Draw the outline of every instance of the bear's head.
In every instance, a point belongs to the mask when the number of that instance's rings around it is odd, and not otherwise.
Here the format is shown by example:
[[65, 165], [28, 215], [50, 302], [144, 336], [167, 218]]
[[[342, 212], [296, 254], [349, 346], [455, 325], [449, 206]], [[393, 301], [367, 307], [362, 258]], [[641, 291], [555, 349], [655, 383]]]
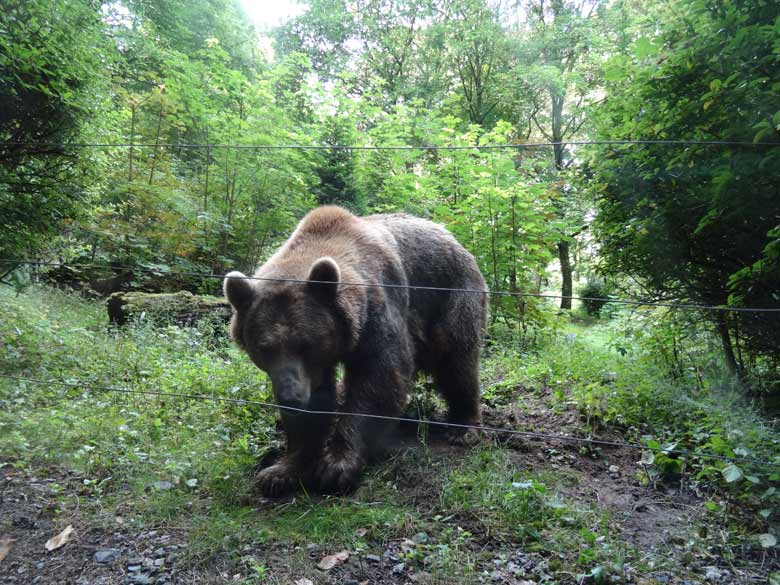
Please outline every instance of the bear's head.
[[231, 334], [234, 340], [249, 356], [258, 367], [267, 373], [271, 380], [276, 401], [283, 406], [308, 409], [318, 391], [333, 391], [335, 366], [342, 358], [347, 345], [348, 327], [338, 306], [340, 271], [337, 262], [328, 256], [313, 261], [305, 280], [318, 282], [299, 282], [252, 279], [237, 271], [227, 274], [224, 281], [224, 294], [235, 310], [231, 325]]

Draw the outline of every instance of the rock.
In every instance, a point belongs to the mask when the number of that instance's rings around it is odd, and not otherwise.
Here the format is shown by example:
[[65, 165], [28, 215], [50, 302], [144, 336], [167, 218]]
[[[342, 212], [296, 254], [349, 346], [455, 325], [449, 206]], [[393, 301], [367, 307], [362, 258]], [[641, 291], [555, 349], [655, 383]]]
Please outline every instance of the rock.
[[[156, 481], [153, 485], [155, 489], [163, 491], [166, 491], [171, 489], [175, 486], [172, 482], [168, 481]], [[151, 537], [151, 532], [150, 535]]]
[[211, 316], [221, 323], [227, 323], [232, 313], [230, 305], [225, 299], [206, 295], [194, 295], [187, 291], [173, 293], [114, 292], [107, 301], [108, 316], [112, 324], [121, 325], [132, 319], [144, 320], [163, 323], [168, 323], [172, 321], [179, 325], [191, 325], [204, 318]]
[[398, 563], [392, 567], [392, 573], [395, 575], [400, 575], [404, 572], [406, 567], [405, 563], [401, 562], [402, 563]]
[[153, 577], [149, 574], [145, 573], [136, 573], [128, 577], [128, 583], [135, 585], [152, 585], [154, 581]]
[[723, 579], [723, 575], [721, 571], [716, 567], [706, 567], [705, 580], [709, 582], [719, 582]]
[[94, 556], [97, 563], [104, 564], [108, 564], [113, 562], [118, 559], [121, 553], [119, 549], [104, 549], [96, 552]]
[[618, 475], [620, 470], [620, 468], [616, 465], [610, 465], [608, 469], [608, 473], [611, 475]]
[[416, 534], [412, 537], [412, 541], [416, 544], [424, 544], [428, 542], [428, 536], [425, 532], [421, 532]]
[[142, 565], [130, 565], [127, 567], [127, 571], [133, 573], [140, 571], [142, 567], [140, 566]]
[[377, 555], [371, 554], [365, 555], [365, 560], [371, 563], [380, 563], [382, 558]]

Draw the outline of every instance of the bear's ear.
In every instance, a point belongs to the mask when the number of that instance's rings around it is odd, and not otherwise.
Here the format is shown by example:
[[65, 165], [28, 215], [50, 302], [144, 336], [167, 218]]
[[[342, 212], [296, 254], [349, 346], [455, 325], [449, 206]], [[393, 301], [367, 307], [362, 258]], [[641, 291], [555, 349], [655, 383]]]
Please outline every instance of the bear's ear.
[[341, 275], [339, 267], [335, 260], [330, 257], [323, 257], [314, 262], [310, 270], [307, 280], [316, 282], [311, 282], [306, 286], [316, 293], [329, 299], [334, 298], [337, 292]]
[[242, 273], [238, 271], [232, 271], [226, 275], [223, 287], [226, 298], [236, 310], [246, 308], [251, 302], [254, 297], [255, 291], [253, 282]]

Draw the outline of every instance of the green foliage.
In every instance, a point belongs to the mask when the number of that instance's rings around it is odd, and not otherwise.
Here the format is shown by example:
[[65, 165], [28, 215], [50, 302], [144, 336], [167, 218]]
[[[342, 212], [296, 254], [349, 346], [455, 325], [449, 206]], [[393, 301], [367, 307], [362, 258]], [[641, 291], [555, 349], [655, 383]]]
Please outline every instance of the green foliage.
[[603, 308], [608, 302], [612, 289], [606, 281], [594, 278], [589, 278], [585, 284], [578, 289], [577, 295], [583, 298], [582, 303], [588, 315], [599, 317]]
[[[599, 198], [596, 226], [605, 271], [639, 278], [656, 296], [714, 305], [779, 307], [776, 292], [780, 286], [775, 240], [780, 212], [777, 195], [780, 149], [773, 147], [731, 147], [650, 145], [644, 148], [594, 150], [590, 164], [595, 174]], [[778, 30], [776, 6], [758, 0], [720, 5], [700, 1], [676, 1], [671, 7], [654, 7], [647, 13], [648, 30], [657, 31], [654, 36], [636, 39], [633, 54], [617, 54], [610, 60], [608, 96], [597, 116], [598, 136], [605, 139], [724, 140], [764, 143], [779, 135], [772, 121], [780, 110], [780, 84], [776, 83]], [[779, 343], [777, 314], [710, 314], [711, 320], [717, 324], [731, 369], [747, 379], [746, 370], [757, 371], [757, 361], [767, 358], [777, 363]]]
[[[107, 106], [106, 85], [101, 69], [106, 67], [107, 52], [99, 21], [99, 15], [92, 2], [84, 0], [12, 2], [4, 6], [0, 18], [0, 101], [3, 105], [0, 115], [0, 257], [20, 257], [38, 250], [73, 219], [80, 217], [92, 192], [87, 186], [94, 179], [95, 163], [100, 155], [55, 144], [94, 135], [89, 129], [91, 111]], [[2, 266], [0, 276], [9, 268]], [[56, 143], [38, 145], [31, 143]]]
[[[732, 496], [745, 502], [754, 510], [775, 509], [780, 501], [773, 485], [779, 476], [769, 467], [747, 463], [738, 465], [696, 456], [700, 453], [780, 462], [780, 444], [772, 428], [723, 374], [713, 348], [699, 348], [697, 353], [674, 357], [658, 352], [669, 343], [656, 337], [665, 328], [647, 323], [654, 318], [651, 311], [623, 315], [604, 327], [602, 342], [590, 332], [586, 338], [581, 330], [558, 337], [538, 351], [514, 356], [514, 362], [523, 364], [510, 378], [515, 386], [488, 381], [487, 393], [506, 394], [510, 400], [523, 399], [515, 391], [515, 387], [549, 387], [559, 402], [574, 400], [589, 432], [608, 426], [625, 429], [628, 438], [659, 451], [637, 454], [640, 478], [661, 481], [720, 484]], [[486, 359], [486, 372], [513, 361], [511, 352], [505, 351]], [[755, 523], [764, 527], [769, 516], [756, 514]], [[672, 454], [675, 449], [692, 451], [693, 455]]]

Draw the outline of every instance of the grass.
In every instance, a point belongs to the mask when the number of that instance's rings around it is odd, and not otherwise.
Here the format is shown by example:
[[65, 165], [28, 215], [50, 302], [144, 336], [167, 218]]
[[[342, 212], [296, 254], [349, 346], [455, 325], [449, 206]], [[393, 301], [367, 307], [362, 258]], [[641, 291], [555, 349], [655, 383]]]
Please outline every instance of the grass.
[[73, 386], [44, 385], [0, 378], [0, 449], [5, 456], [28, 463], [58, 463], [99, 479], [108, 478], [142, 488], [156, 480], [178, 483], [194, 479], [206, 485], [225, 476], [225, 471], [251, 464], [260, 447], [271, 436], [271, 417], [260, 409], [215, 402], [105, 392], [90, 388], [104, 386], [125, 389], [263, 399], [269, 398], [263, 376], [231, 347], [206, 336], [201, 330], [139, 326], [120, 331], [108, 328], [102, 305], [82, 301], [60, 292], [46, 290], [15, 298], [5, 293], [0, 304], [0, 335], [4, 341], [0, 353], [0, 370], [8, 375], [67, 382]]
[[566, 567], [579, 569], [583, 574], [594, 566], [608, 565], [619, 549], [619, 557], [635, 556], [635, 551], [630, 551], [611, 533], [608, 513], [596, 506], [569, 501], [560, 491], [561, 484], [572, 481], [572, 476], [551, 471], [542, 474], [521, 470], [513, 460], [510, 451], [489, 447], [476, 451], [450, 473], [445, 482], [442, 494], [442, 513], [466, 519], [485, 542], [503, 541], [533, 552], [543, 552], [550, 556], [553, 569]]
[[[256, 407], [213, 401], [121, 394], [90, 389], [96, 386], [269, 400], [266, 377], [210, 325], [186, 329], [137, 323], [119, 330], [109, 327], [103, 305], [55, 290], [38, 288], [19, 296], [0, 289], [0, 374], [70, 382], [72, 387], [42, 385], [0, 378], [0, 452], [4, 461], [32, 469], [53, 465], [74, 473], [79, 508], [92, 514], [92, 522], [109, 526], [119, 514], [129, 527], [172, 526], [187, 532], [189, 563], [204, 567], [238, 568], [254, 582], [276, 582], [261, 559], [248, 560], [245, 548], [288, 542], [291, 558], [303, 575], [312, 562], [300, 551], [313, 542], [331, 551], [380, 552], [388, 543], [409, 542], [402, 561], [419, 571], [423, 582], [478, 583], [486, 564], [497, 562], [485, 546], [526, 551], [543, 557], [550, 575], [589, 575], [596, 581], [620, 574], [625, 561], [636, 562], [637, 552], [624, 545], [606, 508], [568, 496], [580, 475], [564, 468], [533, 472], [510, 450], [489, 444], [460, 457], [434, 453], [423, 445], [400, 451], [368, 473], [358, 491], [348, 498], [316, 498], [305, 495], [258, 511], [250, 490], [253, 466], [266, 449], [279, 441], [273, 414]], [[569, 324], [557, 336], [533, 351], [492, 347], [483, 361], [482, 380], [485, 401], [494, 406], [521, 405], [532, 396], [544, 396], [554, 410], [578, 409], [584, 432], [621, 431], [628, 439], [730, 455], [777, 458], [780, 451], [776, 434], [744, 400], [712, 384], [704, 391], [671, 379], [661, 366], [635, 345], [629, 352], [619, 352], [621, 326]], [[738, 480], [726, 482], [723, 465], [693, 458], [680, 470], [679, 459], [659, 454], [642, 476], [660, 484], [685, 474], [690, 484], [721, 486], [712, 498], [714, 516], [738, 504], [757, 513], [736, 531], [743, 536], [775, 532], [777, 499], [770, 486], [780, 478], [745, 465]]]

